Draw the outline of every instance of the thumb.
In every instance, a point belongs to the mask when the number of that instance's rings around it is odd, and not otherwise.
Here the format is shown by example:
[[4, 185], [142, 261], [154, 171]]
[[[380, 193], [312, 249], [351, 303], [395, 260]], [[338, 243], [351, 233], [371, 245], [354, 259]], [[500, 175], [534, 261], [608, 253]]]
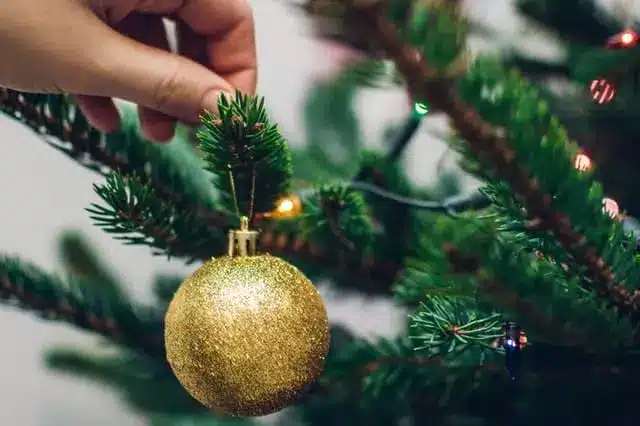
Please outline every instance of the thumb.
[[221, 77], [208, 68], [184, 57], [140, 43], [117, 32], [101, 22], [91, 36], [100, 48], [89, 52], [92, 58], [87, 62], [93, 65], [88, 69], [89, 78], [76, 80], [81, 86], [75, 93], [89, 95], [120, 98], [161, 112], [187, 122], [196, 123], [200, 114], [204, 109], [213, 111], [217, 110], [217, 102], [221, 93], [233, 94], [233, 87]]

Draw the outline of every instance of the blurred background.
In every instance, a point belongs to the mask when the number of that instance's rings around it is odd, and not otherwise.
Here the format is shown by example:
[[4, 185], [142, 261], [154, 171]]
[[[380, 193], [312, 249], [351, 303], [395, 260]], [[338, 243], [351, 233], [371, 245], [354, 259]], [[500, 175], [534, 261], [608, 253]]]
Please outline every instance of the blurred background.
[[[85, 232], [136, 296], [142, 300], [148, 298], [151, 277], [158, 272], [187, 272], [194, 268], [152, 257], [147, 247], [126, 247], [115, 241], [92, 225], [84, 209], [96, 199], [91, 184], [101, 179], [45, 145], [26, 128], [4, 117], [0, 117], [0, 169], [4, 170], [0, 188], [3, 205], [0, 223], [0, 246], [3, 252], [18, 254], [51, 271], [55, 271], [58, 263], [57, 241], [61, 231], [75, 229]], [[144, 420], [128, 410], [117, 393], [98, 384], [47, 372], [41, 357], [46, 348], [70, 345], [93, 351], [102, 351], [98, 340], [65, 326], [42, 322], [33, 316], [0, 304], [0, 426], [72, 426], [89, 424], [93, 426], [135, 426], [144, 424]], [[271, 116], [292, 143], [304, 142], [303, 107], [309, 88], [336, 70], [345, 56], [345, 51], [329, 43], [314, 40], [309, 19], [284, 0], [252, 0], [256, 20], [259, 63], [259, 91], [266, 99]], [[512, 0], [469, 0], [464, 3], [468, 16], [487, 30], [483, 35], [471, 37], [470, 48], [474, 51], [513, 49], [524, 55], [554, 62], [565, 55], [564, 50], [540, 29], [517, 14]], [[366, 315], [369, 321], [358, 323], [357, 333], [363, 335], [382, 334], [393, 335], [404, 320], [404, 315], [383, 299], [364, 299], [355, 295], [325, 292], [331, 321], [353, 327], [356, 317]], [[404, 119], [409, 108], [405, 91], [364, 89], [359, 92], [356, 105], [362, 132], [369, 146], [381, 146], [384, 130]], [[436, 166], [440, 161], [447, 170], [455, 166], [452, 161], [442, 161], [447, 148], [437, 136], [446, 132], [446, 122], [439, 116], [429, 116], [423, 123], [404, 160], [410, 175], [420, 182], [432, 182], [439, 171]], [[609, 11], [617, 10], [613, 0], [600, 0], [599, 4]], [[626, 1], [625, 10], [634, 11], [633, 1]]]

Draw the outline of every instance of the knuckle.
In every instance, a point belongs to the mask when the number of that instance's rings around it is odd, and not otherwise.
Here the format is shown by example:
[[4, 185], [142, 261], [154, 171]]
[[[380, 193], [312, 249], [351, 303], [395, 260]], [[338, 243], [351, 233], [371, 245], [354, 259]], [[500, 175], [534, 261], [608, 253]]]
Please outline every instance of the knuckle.
[[180, 85], [180, 76], [181, 62], [178, 57], [174, 57], [166, 65], [165, 70], [155, 85], [152, 103], [154, 108], [160, 111], [167, 111], [175, 108], [176, 99], [179, 99]]

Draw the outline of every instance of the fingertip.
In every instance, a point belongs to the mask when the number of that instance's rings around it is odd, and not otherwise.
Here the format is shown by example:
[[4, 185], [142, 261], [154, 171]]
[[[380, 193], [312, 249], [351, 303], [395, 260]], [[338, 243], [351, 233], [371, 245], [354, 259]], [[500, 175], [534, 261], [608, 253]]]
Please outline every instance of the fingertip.
[[231, 100], [235, 97], [234, 93], [227, 91], [211, 90], [206, 93], [202, 100], [202, 107], [201, 105], [202, 112], [207, 112], [215, 114], [219, 113], [218, 112], [218, 103], [222, 96], [226, 97], [227, 100]]
[[74, 97], [78, 106], [90, 125], [100, 131], [108, 133], [116, 131], [120, 125], [120, 115], [112, 99], [106, 97], [78, 95]]
[[169, 142], [175, 134], [176, 120], [169, 116], [149, 108], [143, 107], [139, 107], [139, 116], [142, 132], [145, 137], [154, 142], [161, 143]]

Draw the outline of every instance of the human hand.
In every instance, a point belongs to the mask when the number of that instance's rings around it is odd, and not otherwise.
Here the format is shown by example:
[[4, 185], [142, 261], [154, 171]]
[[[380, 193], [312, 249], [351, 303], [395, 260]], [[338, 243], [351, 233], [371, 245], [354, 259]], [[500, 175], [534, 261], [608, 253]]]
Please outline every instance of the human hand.
[[[257, 75], [256, 53], [252, 12], [246, 0], [0, 0], [0, 51], [3, 55], [0, 65], [0, 86], [29, 92], [73, 94], [86, 117], [94, 127], [107, 132], [116, 130], [121, 120], [111, 98], [121, 98], [138, 104], [142, 130], [151, 140], [162, 141], [172, 138], [177, 120], [195, 124], [202, 109], [215, 110], [220, 93], [232, 94], [236, 88], [247, 93], [255, 92]], [[178, 53], [170, 53], [162, 17], [175, 20], [178, 36]]]

